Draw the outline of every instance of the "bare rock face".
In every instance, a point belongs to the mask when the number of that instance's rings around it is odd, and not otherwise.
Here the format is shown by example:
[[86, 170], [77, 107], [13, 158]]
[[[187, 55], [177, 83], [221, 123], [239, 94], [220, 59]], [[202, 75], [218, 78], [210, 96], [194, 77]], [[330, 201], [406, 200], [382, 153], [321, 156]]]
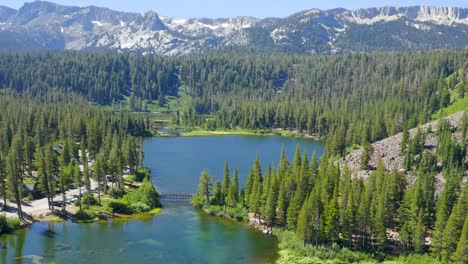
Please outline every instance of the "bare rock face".
[[422, 22], [430, 22], [441, 25], [446, 25], [461, 24], [468, 25], [468, 10], [463, 8], [443, 7], [413, 6], [415, 7], [393, 7], [371, 8], [345, 12], [345, 18], [353, 22], [361, 24], [371, 24], [384, 21], [390, 21], [405, 18], [415, 21]]
[[161, 21], [159, 17], [155, 12], [151, 11], [150, 11], [145, 14], [142, 26], [142, 28], [153, 31], [166, 30], [167, 30], [167, 28], [165, 24]]
[[[344, 52], [369, 51], [447, 49], [464, 49], [468, 40], [468, 9], [448, 7], [388, 7], [363, 9], [352, 11], [340, 8], [329, 10], [312, 9], [300, 12], [284, 18], [271, 18], [261, 19], [245, 17], [210, 19], [206, 18], [190, 18], [184, 19], [159, 16], [156, 12], [150, 11], [145, 14], [121, 12], [92, 6], [84, 7], [65, 6], [43, 1], [36, 1], [26, 4], [18, 10], [0, 6], [0, 37], [14, 39], [9, 42], [18, 42], [22, 45], [0, 46], [0, 49], [11, 49], [22, 50], [34, 48], [64, 49], [69, 50], [104, 49], [114, 51], [126, 51], [146, 54], [150, 53], [176, 56], [191, 53], [233, 47], [241, 51], [254, 49], [261, 52], [316, 54], [332, 54]], [[390, 46], [382, 39], [393, 40]]]
[[[387, 170], [395, 170], [405, 172], [409, 185], [413, 184], [416, 180], [416, 176], [406, 171], [403, 167], [404, 156], [400, 152], [400, 144], [402, 140], [402, 133], [400, 133], [372, 144], [374, 151], [369, 163], [369, 167], [374, 168], [370, 170], [362, 170], [360, 167], [360, 162], [363, 149], [359, 149], [349, 154], [343, 159], [338, 162], [343, 167], [347, 167], [351, 170], [353, 178], [354, 177], [367, 179], [369, 176], [375, 169], [379, 160], [382, 160]], [[454, 129], [459, 126], [464, 113], [460, 112], [445, 118]], [[427, 136], [425, 144], [425, 149], [435, 151], [438, 143], [435, 135], [432, 133]], [[418, 127], [422, 131], [426, 131], [430, 128], [433, 133], [438, 129], [438, 121], [434, 121]], [[443, 188], [445, 181], [441, 173], [436, 176], [436, 193], [439, 193]], [[410, 138], [416, 134], [418, 128], [409, 130]], [[460, 133], [454, 133], [453, 137], [459, 140], [461, 139]]]

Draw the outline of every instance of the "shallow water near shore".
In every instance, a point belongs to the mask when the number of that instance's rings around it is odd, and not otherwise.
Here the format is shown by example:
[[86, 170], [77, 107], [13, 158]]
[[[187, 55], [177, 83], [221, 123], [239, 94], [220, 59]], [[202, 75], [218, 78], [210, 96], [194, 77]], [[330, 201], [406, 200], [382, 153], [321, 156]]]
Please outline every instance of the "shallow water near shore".
[[[194, 208], [186, 202], [164, 202], [164, 209], [160, 215], [128, 221], [112, 221], [103, 223], [77, 224], [69, 222], [59, 223], [37, 223], [9, 235], [0, 236], [0, 263], [234, 263], [273, 263], [278, 257], [278, 242], [274, 236], [265, 235], [244, 224], [225, 219], [210, 216]], [[214, 179], [221, 179], [225, 159], [230, 160], [231, 174], [235, 165], [239, 168], [240, 185], [243, 185], [256, 154], [260, 155], [263, 170], [271, 163], [278, 163], [280, 151], [283, 144], [290, 161], [298, 143], [310, 154], [316, 150], [319, 157], [323, 151], [323, 145], [319, 142], [306, 139], [277, 137], [228, 136], [224, 137], [155, 138], [145, 140], [145, 164], [152, 169], [155, 182], [161, 193], [184, 193], [193, 194], [196, 190], [200, 173], [203, 168], [208, 168]]]

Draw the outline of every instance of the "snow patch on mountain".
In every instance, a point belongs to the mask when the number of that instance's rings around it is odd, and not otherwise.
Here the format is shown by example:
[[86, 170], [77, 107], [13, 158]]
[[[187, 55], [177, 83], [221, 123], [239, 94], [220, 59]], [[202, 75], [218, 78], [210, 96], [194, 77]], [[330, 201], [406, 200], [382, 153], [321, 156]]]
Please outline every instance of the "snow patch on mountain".
[[348, 11], [344, 13], [344, 17], [350, 22], [360, 24], [373, 24], [379, 22], [387, 22], [397, 20], [403, 18], [409, 19], [422, 22], [429, 22], [442, 25], [448, 25], [459, 24], [468, 25], [468, 10], [463, 8], [449, 7], [437, 7], [420, 6], [416, 7], [390, 7], [378, 8], [362, 9], [355, 11]]
[[[419, 32], [433, 36], [439, 32], [449, 37], [455, 32], [468, 32], [468, 9], [443, 7], [391, 7], [362, 9], [353, 11], [343, 9], [323, 10], [313, 9], [300, 12], [284, 18], [274, 18], [260, 19], [249, 17], [221, 18], [217, 19], [199, 18], [175, 18], [160, 16], [152, 10], [144, 14], [120, 12], [98, 7], [69, 7], [41, 1], [27, 3], [18, 10], [9, 9], [0, 6], [0, 30], [35, 36], [32, 42], [47, 43], [47, 39], [59, 37], [63, 40], [63, 49], [75, 50], [101, 48], [120, 51], [129, 51], [147, 54], [181, 55], [230, 46], [249, 46], [262, 48], [266, 44], [303, 53], [336, 53], [345, 50], [360, 50], [352, 43], [340, 44], [340, 40], [352, 33], [349, 28], [380, 26], [376, 24], [404, 20], [407, 25], [400, 30], [405, 31], [410, 27], [420, 30]], [[403, 34], [397, 34], [393, 38], [408, 47], [418, 49], [419, 47]], [[460, 41], [467, 37], [459, 36]]]

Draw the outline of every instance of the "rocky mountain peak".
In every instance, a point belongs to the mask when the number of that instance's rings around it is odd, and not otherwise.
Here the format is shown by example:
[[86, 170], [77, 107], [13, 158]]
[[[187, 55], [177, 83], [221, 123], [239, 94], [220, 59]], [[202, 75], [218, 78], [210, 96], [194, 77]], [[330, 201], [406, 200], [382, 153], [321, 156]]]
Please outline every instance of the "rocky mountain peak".
[[362, 24], [372, 24], [377, 22], [397, 20], [403, 18], [416, 21], [427, 22], [444, 25], [461, 24], [468, 25], [468, 9], [453, 7], [418, 6], [414, 6], [410, 7], [389, 7], [373, 8], [361, 9], [354, 11], [346, 11], [342, 14], [352, 22]]
[[162, 22], [157, 13], [153, 11], [149, 11], [144, 15], [143, 28], [145, 29], [154, 30], [152, 31], [166, 30], [168, 29], [166, 25]]
[[2, 6], [0, 6], [0, 22], [3, 22], [9, 19], [16, 14], [17, 10], [8, 7]]
[[39, 48], [47, 48], [50, 43], [59, 43], [58, 47], [74, 50], [93, 49], [105, 49], [113, 51], [126, 51], [146, 54], [151, 53], [167, 55], [182, 55], [195, 52], [203, 52], [214, 48], [219, 49], [251, 50], [262, 53], [333, 54], [346, 52], [367, 51], [449, 49], [464, 49], [468, 40], [468, 9], [464, 8], [414, 6], [416, 7], [388, 7], [363, 9], [352, 11], [340, 8], [329, 10], [312, 9], [299, 12], [285, 18], [273, 18], [259, 19], [251, 17], [219, 18], [175, 18], [160, 16], [152, 10], [144, 14], [114, 11], [110, 9], [91, 6], [85, 7], [70, 7], [43, 1], [36, 1], [26, 4], [17, 11], [10, 8], [0, 7], [0, 38], [14, 38], [23, 44], [18, 49]]

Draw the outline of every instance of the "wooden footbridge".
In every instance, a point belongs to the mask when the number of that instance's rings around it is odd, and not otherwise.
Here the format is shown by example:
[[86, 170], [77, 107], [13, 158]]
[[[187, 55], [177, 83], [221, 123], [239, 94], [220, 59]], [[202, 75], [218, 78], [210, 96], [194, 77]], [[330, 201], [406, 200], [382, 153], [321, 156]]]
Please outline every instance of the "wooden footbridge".
[[188, 201], [192, 199], [193, 195], [189, 194], [161, 194], [160, 197], [161, 200], [175, 200], [184, 201]]

